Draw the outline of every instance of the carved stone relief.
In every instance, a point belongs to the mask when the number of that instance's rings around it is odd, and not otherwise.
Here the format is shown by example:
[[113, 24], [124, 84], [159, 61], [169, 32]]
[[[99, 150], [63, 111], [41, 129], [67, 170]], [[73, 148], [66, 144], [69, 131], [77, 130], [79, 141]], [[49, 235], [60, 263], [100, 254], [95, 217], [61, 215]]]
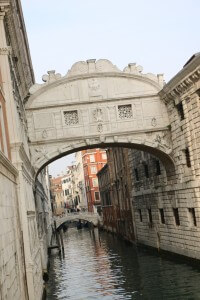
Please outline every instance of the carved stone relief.
[[93, 78], [88, 81], [89, 92], [89, 96], [93, 97], [102, 96], [102, 91], [101, 93], [100, 85], [99, 81], [95, 78]]
[[172, 150], [170, 143], [170, 136], [168, 132], [161, 132], [158, 134], [156, 134], [156, 136], [154, 140], [154, 146], [159, 149], [162, 150], [163, 150], [168, 154], [169, 154], [173, 151]]
[[103, 120], [103, 113], [101, 108], [98, 108], [93, 111], [93, 116], [94, 120], [98, 122], [102, 122]]
[[157, 121], [155, 117], [153, 117], [151, 121], [151, 124], [154, 128], [157, 124]]
[[101, 133], [103, 130], [103, 110], [101, 108], [97, 108], [92, 112], [93, 120], [96, 124], [97, 122], [97, 131]]
[[36, 163], [40, 158], [45, 157], [47, 160], [48, 158], [48, 152], [46, 148], [47, 147], [42, 146], [44, 147], [38, 148], [34, 148], [33, 150], [35, 151], [32, 151], [33, 158]]
[[43, 130], [42, 135], [43, 140], [44, 139], [48, 137], [48, 133], [47, 130]]
[[97, 131], [101, 133], [103, 130], [103, 124], [102, 123], [98, 123], [97, 127]]
[[1, 47], [0, 50], [0, 55], [9, 55], [10, 54], [12, 50], [10, 46], [6, 47]]
[[55, 70], [51, 70], [46, 72], [48, 73], [42, 76], [42, 80], [46, 83], [47, 83], [47, 84], [57, 80], [61, 78], [61, 74], [59, 73], [55, 73]]

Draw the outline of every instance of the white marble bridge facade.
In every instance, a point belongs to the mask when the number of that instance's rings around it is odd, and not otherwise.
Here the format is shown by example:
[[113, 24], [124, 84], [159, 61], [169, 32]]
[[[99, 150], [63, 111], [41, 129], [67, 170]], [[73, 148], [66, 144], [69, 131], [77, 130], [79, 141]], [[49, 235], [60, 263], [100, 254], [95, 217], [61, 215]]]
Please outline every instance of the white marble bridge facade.
[[26, 104], [26, 114], [28, 125], [29, 144], [31, 153], [32, 163], [37, 173], [46, 165], [54, 160], [63, 156], [80, 150], [94, 147], [125, 146], [148, 151], [153, 153], [158, 157], [165, 162], [172, 162], [171, 154], [172, 150], [169, 121], [166, 107], [164, 102], [160, 99], [159, 92], [163, 86], [163, 79], [162, 75], [142, 74], [142, 67], [135, 64], [130, 64], [121, 71], [109, 61], [104, 59], [97, 60], [89, 60], [86, 62], [76, 62], [64, 77], [54, 71], [48, 71], [48, 75], [43, 76], [44, 84], [36, 84], [30, 88], [31, 95]]

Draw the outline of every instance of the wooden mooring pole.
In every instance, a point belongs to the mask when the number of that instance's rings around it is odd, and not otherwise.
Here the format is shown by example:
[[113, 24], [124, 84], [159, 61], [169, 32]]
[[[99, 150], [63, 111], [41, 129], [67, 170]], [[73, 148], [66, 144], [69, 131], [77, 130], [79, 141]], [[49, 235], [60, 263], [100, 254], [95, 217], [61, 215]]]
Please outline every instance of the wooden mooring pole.
[[60, 236], [62, 249], [63, 256], [64, 258], [64, 248], [63, 235], [63, 229], [61, 228], [59, 232], [60, 232]]
[[56, 222], [54, 219], [54, 225], [55, 229], [56, 239], [59, 251], [60, 254], [61, 252], [61, 248], [59, 235], [58, 231], [56, 227]]

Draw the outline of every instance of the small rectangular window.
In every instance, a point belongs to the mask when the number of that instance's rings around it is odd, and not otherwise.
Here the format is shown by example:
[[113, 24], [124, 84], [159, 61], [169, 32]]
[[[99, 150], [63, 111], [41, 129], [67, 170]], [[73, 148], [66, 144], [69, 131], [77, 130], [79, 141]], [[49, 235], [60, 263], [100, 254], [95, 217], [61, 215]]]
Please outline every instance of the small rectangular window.
[[105, 160], [107, 159], [107, 157], [106, 153], [102, 153], [102, 159]]
[[94, 155], [90, 155], [90, 162], [95, 162], [95, 156]]
[[173, 208], [173, 212], [176, 225], [179, 226], [180, 225], [180, 221], [179, 216], [178, 208]]
[[66, 125], [75, 125], [79, 123], [78, 112], [77, 110], [72, 110], [74, 111], [65, 111], [63, 112], [64, 116], [64, 120]]
[[185, 149], [185, 153], [186, 163], [187, 167], [191, 167], [191, 163], [189, 149], [187, 148]]
[[182, 120], [185, 118], [184, 113], [183, 105], [181, 101], [180, 103], [176, 105], [181, 121]]
[[110, 194], [111, 193], [107, 192], [105, 194], [105, 205], [109, 205], [107, 206], [111, 205], [111, 201]]
[[92, 166], [90, 167], [91, 171], [91, 174], [96, 174], [97, 173], [97, 169], [96, 166]]
[[161, 175], [161, 171], [160, 164], [159, 160], [157, 160], [155, 161], [156, 165], [156, 175]]
[[136, 181], [139, 181], [139, 176], [138, 169], [136, 168], [134, 169]]
[[150, 225], [151, 224], [153, 223], [152, 214], [151, 208], [148, 209], [148, 216]]
[[100, 200], [99, 193], [100, 192], [95, 192], [95, 200], [98, 200], [96, 201]]
[[92, 180], [93, 184], [93, 187], [98, 187], [98, 179], [97, 178], [93, 178]]
[[146, 178], [149, 178], [149, 174], [148, 165], [146, 164], [144, 164], [144, 169]]
[[126, 105], [119, 105], [118, 108], [118, 115], [120, 119], [129, 119], [133, 118], [133, 116], [132, 105], [130, 104]]
[[160, 220], [162, 224], [165, 224], [165, 218], [164, 213], [164, 209], [162, 208], [163, 209], [159, 209], [160, 213]]
[[140, 222], [142, 222], [142, 210], [140, 209], [138, 209], [138, 211]]
[[195, 213], [195, 209], [193, 208], [188, 208], [190, 222], [193, 226], [197, 226], [196, 216]]

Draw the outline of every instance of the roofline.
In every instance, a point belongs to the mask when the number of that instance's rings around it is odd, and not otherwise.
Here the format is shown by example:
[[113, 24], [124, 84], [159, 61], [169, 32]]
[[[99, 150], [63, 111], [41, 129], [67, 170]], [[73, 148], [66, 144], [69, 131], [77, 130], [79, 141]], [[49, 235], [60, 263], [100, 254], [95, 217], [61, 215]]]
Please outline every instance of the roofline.
[[160, 96], [164, 96], [163, 95], [168, 93], [173, 90], [176, 86], [176, 85], [180, 84], [181, 81], [192, 74], [194, 71], [200, 67], [200, 52], [199, 52], [195, 54], [186, 62], [186, 63], [180, 71], [167, 83], [159, 93]]
[[29, 64], [31, 75], [33, 83], [35, 83], [35, 78], [32, 62], [30, 51], [30, 49], [28, 39], [25, 23], [21, 2], [21, 0], [16, 0], [16, 4], [17, 4], [19, 10], [19, 14], [20, 20], [22, 27], [22, 32], [24, 40], [26, 50]]

